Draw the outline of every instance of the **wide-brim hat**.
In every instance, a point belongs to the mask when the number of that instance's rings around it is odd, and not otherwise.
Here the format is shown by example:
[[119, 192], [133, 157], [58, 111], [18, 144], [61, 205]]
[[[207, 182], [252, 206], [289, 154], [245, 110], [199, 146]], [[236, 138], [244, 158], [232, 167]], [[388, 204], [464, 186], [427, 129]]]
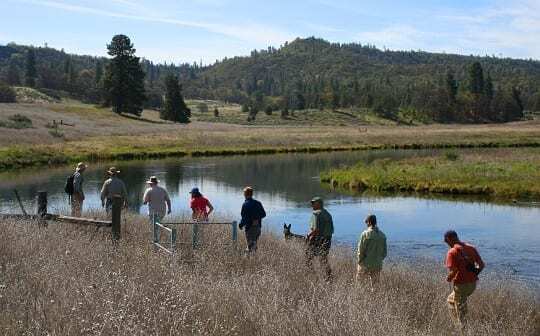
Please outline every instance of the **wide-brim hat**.
[[158, 183], [160, 182], [157, 178], [156, 176], [151, 176], [147, 182], [146, 182], [147, 184]]
[[83, 168], [84, 169], [88, 167], [85, 163], [81, 162], [79, 162], [76, 167], [76, 169], [79, 169]]
[[120, 173], [120, 170], [118, 170], [114, 167], [110, 167], [107, 172], [107, 173], [112, 175]]

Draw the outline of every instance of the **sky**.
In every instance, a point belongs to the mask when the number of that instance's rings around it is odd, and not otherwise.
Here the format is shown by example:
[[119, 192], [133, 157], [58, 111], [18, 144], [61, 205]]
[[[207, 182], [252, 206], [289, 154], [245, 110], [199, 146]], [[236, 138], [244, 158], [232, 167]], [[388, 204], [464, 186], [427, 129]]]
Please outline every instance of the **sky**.
[[287, 1], [257, 0], [71, 0], [0, 0], [0, 45], [12, 42], [57, 48], [72, 53], [102, 56], [106, 55], [106, 45], [115, 34], [124, 34], [130, 37], [137, 50], [137, 55], [153, 61], [170, 63], [199, 62], [210, 64], [225, 57], [248, 55], [252, 49], [264, 49], [270, 46], [277, 47], [298, 37], [320, 37], [333, 42], [369, 44], [392, 50], [421, 50], [435, 52], [497, 56], [540, 60], [540, 0], [418, 0], [414, 1], [364, 0], [291, 0]]

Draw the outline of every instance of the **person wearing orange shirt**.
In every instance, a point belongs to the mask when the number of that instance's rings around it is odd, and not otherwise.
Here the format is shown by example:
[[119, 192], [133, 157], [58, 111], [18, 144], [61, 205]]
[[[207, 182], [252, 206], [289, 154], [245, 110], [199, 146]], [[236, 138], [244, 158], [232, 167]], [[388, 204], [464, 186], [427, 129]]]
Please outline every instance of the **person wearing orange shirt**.
[[444, 240], [449, 247], [446, 258], [446, 266], [448, 269], [447, 281], [453, 283], [453, 290], [447, 299], [450, 309], [452, 318], [456, 321], [461, 328], [463, 328], [467, 311], [467, 299], [475, 291], [479, 273], [484, 269], [485, 265], [476, 248], [470, 244], [460, 241], [456, 232], [452, 230], [445, 232]]

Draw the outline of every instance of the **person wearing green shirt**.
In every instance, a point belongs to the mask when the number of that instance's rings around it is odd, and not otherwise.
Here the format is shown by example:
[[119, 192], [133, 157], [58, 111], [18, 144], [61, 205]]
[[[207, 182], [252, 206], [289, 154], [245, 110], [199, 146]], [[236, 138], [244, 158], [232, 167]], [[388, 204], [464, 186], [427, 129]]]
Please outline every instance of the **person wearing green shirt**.
[[328, 256], [331, 246], [331, 241], [334, 230], [332, 217], [328, 211], [323, 206], [323, 201], [320, 197], [316, 197], [311, 200], [311, 204], [313, 211], [310, 221], [310, 231], [307, 236], [308, 244], [306, 251], [306, 264], [308, 268], [313, 269], [312, 261], [314, 257], [319, 257], [321, 266], [324, 267], [327, 281], [331, 280], [332, 272], [328, 260]]
[[365, 224], [367, 225], [367, 229], [363, 231], [359, 239], [357, 251], [357, 280], [364, 280], [369, 279], [372, 290], [377, 283], [378, 283], [381, 269], [382, 269], [383, 261], [387, 255], [387, 250], [386, 235], [377, 227], [377, 219], [375, 215], [369, 215], [365, 220]]

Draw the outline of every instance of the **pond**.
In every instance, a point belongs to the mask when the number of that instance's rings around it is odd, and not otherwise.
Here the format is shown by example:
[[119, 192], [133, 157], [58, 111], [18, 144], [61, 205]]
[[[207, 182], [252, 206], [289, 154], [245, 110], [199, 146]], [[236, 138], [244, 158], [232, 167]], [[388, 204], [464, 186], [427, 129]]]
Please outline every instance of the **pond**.
[[[123, 162], [93, 165], [85, 173], [86, 208], [100, 208], [99, 192], [107, 165], [114, 165], [122, 171], [120, 175], [128, 187], [130, 209], [145, 214], [146, 209], [141, 200], [149, 176], [156, 175], [168, 190], [173, 200], [173, 215], [182, 216], [188, 212], [188, 193], [195, 185], [210, 199], [219, 214], [237, 219], [243, 199], [242, 188], [251, 184], [255, 189], [255, 197], [263, 202], [268, 214], [265, 225], [275, 231], [280, 231], [284, 222], [292, 224], [292, 232], [306, 233], [310, 214], [309, 200], [314, 196], [322, 196], [335, 221], [335, 242], [354, 248], [359, 234], [364, 228], [363, 220], [369, 212], [377, 215], [381, 229], [386, 233], [389, 242], [390, 258], [394, 260], [414, 260], [427, 258], [442, 264], [447, 248], [441, 238], [446, 229], [456, 229], [462, 239], [476, 245], [490, 269], [536, 284], [540, 283], [540, 208], [491, 203], [480, 199], [445, 199], [413, 195], [369, 196], [353, 195], [331, 190], [320, 184], [318, 177], [321, 171], [333, 167], [382, 158], [395, 158], [413, 155], [432, 154], [428, 151], [378, 151], [374, 152], [351, 152], [195, 158]], [[17, 189], [28, 209], [35, 209], [34, 199], [37, 191], [44, 190], [49, 193], [49, 212], [67, 211], [68, 201], [63, 189], [66, 177], [70, 174], [71, 168], [42, 169], [0, 175], [0, 213], [20, 212], [13, 196], [13, 189]]]

